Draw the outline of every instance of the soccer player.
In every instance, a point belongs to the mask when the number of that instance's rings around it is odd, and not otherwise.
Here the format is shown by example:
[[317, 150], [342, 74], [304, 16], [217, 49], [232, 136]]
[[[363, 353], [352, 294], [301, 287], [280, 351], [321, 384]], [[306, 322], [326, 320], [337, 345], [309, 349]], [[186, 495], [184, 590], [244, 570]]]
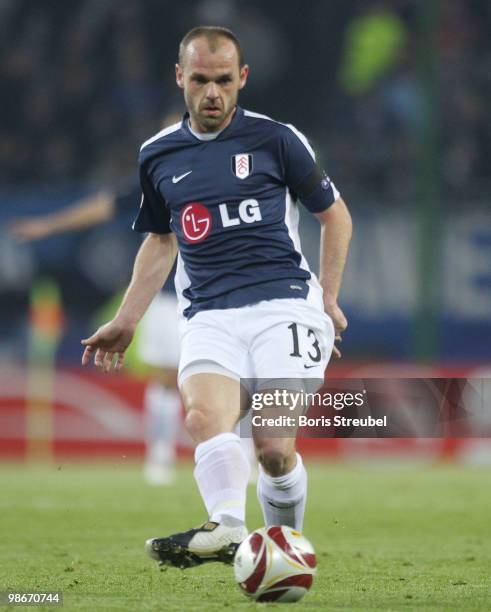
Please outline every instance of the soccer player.
[[[181, 421], [181, 403], [177, 387], [177, 368], [179, 360], [179, 348], [177, 304], [174, 289], [166, 287], [156, 295], [142, 321], [137, 340], [137, 355], [150, 369], [151, 379], [145, 390], [144, 403], [145, 444], [146, 452], [143, 472], [145, 480], [151, 485], [167, 485], [175, 481], [175, 449]], [[134, 210], [141, 199], [141, 189], [137, 177], [118, 192], [101, 192], [83, 199], [60, 211], [51, 214], [12, 220], [9, 229], [19, 240], [33, 240], [46, 238], [57, 234], [79, 230], [105, 223], [120, 215], [125, 215]], [[167, 321], [166, 329], [156, 323], [163, 319]], [[169, 124], [170, 115], [164, 119], [164, 124]], [[175, 122], [176, 116], [174, 112], [171, 117]]]
[[[183, 315], [178, 383], [187, 414], [185, 426], [196, 443], [194, 475], [209, 517], [201, 527], [146, 542], [147, 552], [158, 562], [184, 568], [212, 560], [231, 561], [240, 542], [246, 537], [245, 516], [246, 490], [249, 467], [237, 435], [232, 433], [242, 409], [247, 409], [247, 397], [240, 393], [240, 379], [259, 379], [272, 389], [283, 380], [322, 379], [331, 354], [341, 355], [334, 343], [348, 324], [337, 302], [351, 234], [351, 217], [334, 184], [317, 167], [314, 154], [305, 137], [293, 127], [238, 107], [238, 91], [245, 86], [249, 72], [236, 36], [225, 28], [200, 26], [187, 33], [180, 45], [176, 76], [188, 110], [183, 120], [153, 136], [142, 145], [139, 161], [143, 199], [133, 229], [149, 233], [136, 257], [132, 279], [115, 318], [82, 342], [85, 347], [81, 363], [87, 364], [91, 359], [106, 370], [120, 369], [136, 326], [170, 270], [179, 247], [176, 287]], [[270, 437], [255, 434], [256, 451], [261, 467], [258, 482], [258, 494], [266, 524], [285, 524], [302, 530], [307, 490], [307, 474], [299, 454], [295, 452], [295, 435]], [[297, 198], [321, 223], [320, 283], [311, 271], [301, 253], [297, 229], [298, 217]]]

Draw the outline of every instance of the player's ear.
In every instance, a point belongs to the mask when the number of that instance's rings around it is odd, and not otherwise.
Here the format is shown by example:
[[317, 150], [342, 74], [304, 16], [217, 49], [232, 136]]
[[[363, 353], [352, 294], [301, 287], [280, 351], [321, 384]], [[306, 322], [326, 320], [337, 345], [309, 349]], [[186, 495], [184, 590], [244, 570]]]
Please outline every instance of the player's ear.
[[176, 82], [179, 88], [184, 88], [184, 82], [183, 71], [180, 65], [176, 63], [175, 66], [176, 78]]
[[247, 79], [249, 72], [249, 67], [246, 63], [245, 65], [241, 67], [239, 77], [239, 89], [241, 89], [246, 85]]

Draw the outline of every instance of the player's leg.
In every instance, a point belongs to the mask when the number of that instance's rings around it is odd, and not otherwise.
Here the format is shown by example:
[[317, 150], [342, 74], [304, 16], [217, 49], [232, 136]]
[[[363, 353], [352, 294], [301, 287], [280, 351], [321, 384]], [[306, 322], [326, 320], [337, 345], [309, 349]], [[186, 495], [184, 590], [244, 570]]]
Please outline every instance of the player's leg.
[[249, 464], [234, 429], [239, 418], [242, 402], [240, 388], [241, 365], [247, 361], [247, 350], [230, 330], [235, 329], [233, 315], [224, 311], [209, 311], [199, 313], [183, 326], [182, 333], [179, 385], [186, 412], [185, 427], [197, 445], [195, 453], [196, 466], [194, 474], [207, 511], [209, 520], [200, 528], [149, 541], [146, 549], [153, 557], [162, 562], [183, 567], [199, 564], [207, 560], [220, 560], [231, 561], [237, 545], [248, 534], [244, 524], [245, 514], [245, 497], [249, 471]]
[[257, 485], [257, 493], [266, 525], [287, 525], [302, 532], [307, 496], [307, 474], [301, 456], [296, 452], [295, 437], [265, 437], [262, 431], [254, 429], [255, 443], [259, 464], [259, 475]]
[[173, 483], [175, 479], [176, 442], [180, 428], [181, 416], [181, 399], [176, 387], [177, 370], [168, 368], [152, 372], [150, 381], [147, 385], [144, 396], [144, 418], [146, 450], [144, 468], [144, 477], [149, 484], [162, 485]]
[[150, 381], [145, 392], [144, 401], [144, 414], [146, 453], [144, 467], [144, 478], [151, 484], [169, 484], [175, 479], [175, 458], [176, 444], [181, 422], [181, 401], [177, 387], [177, 369], [179, 358], [179, 347], [177, 301], [175, 296], [163, 293], [156, 296], [141, 323], [137, 338], [137, 355], [149, 368]]
[[[265, 327], [261, 333], [255, 333], [251, 351], [257, 383], [270, 390], [285, 388], [294, 393], [303, 391], [313, 392], [322, 384], [325, 368], [332, 350], [333, 334], [332, 324], [320, 308], [312, 305], [302, 304], [300, 300], [276, 300], [269, 303], [257, 305], [255, 316], [259, 315]], [[272, 428], [254, 427], [253, 431], [260, 467], [257, 490], [266, 525], [285, 524], [302, 531], [307, 495], [307, 474], [301, 457], [295, 450], [296, 426]], [[306, 407], [298, 403], [295, 411], [290, 411], [290, 406], [281, 403], [269, 411], [268, 416], [285, 415], [300, 415]]]
[[234, 430], [240, 414], [241, 395], [239, 381], [223, 375], [209, 373], [193, 375], [184, 381], [181, 388], [186, 414], [185, 426], [189, 434], [197, 444], [195, 451], [195, 478], [207, 510], [210, 521], [232, 525], [245, 525], [245, 497], [250, 468], [248, 460], [237, 435]]
[[[152, 557], [164, 563], [181, 567], [187, 567], [211, 560], [232, 561], [237, 545], [248, 535], [245, 525], [245, 502], [249, 471], [249, 463], [240, 443], [240, 438], [233, 432], [240, 413], [240, 385], [238, 379], [215, 373], [195, 373], [182, 380], [186, 373], [185, 369], [182, 373], [181, 391], [186, 413], [185, 427], [197, 445], [195, 452], [196, 465], [194, 475], [208, 514], [208, 520], [201, 527], [166, 537], [147, 541], [147, 550]], [[200, 363], [199, 368], [213, 369]]]

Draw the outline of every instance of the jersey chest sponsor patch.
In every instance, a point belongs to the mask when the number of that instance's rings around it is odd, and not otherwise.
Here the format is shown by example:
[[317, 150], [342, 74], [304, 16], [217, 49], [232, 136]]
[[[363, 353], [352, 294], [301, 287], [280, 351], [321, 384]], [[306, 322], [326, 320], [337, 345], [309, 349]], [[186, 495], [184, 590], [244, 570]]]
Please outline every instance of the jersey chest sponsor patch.
[[232, 156], [232, 171], [234, 175], [238, 178], [242, 180], [246, 178], [252, 173], [253, 167], [253, 154], [241, 153]]
[[[180, 221], [183, 234], [185, 241], [191, 244], [196, 244], [205, 240], [212, 230], [213, 222], [213, 218], [209, 209], [203, 204], [199, 202], [193, 202], [185, 205], [180, 214]], [[247, 199], [242, 201], [231, 211], [229, 207], [226, 203], [222, 203], [218, 206], [217, 227], [228, 228], [245, 224], [252, 224], [263, 220], [259, 202], [254, 199]]]

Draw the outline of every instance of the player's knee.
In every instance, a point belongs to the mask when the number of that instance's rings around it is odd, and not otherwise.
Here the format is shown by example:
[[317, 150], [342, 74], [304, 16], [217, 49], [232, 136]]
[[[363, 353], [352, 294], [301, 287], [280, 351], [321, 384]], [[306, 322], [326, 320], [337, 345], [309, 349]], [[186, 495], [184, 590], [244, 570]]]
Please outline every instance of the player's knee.
[[210, 416], [208, 411], [204, 405], [197, 404], [188, 408], [185, 419], [185, 426], [186, 430], [194, 441], [200, 441], [207, 438], [205, 433], [208, 429], [210, 425]]
[[274, 477], [283, 475], [289, 472], [294, 467], [295, 459], [295, 450], [275, 442], [260, 445], [257, 452], [258, 456], [258, 459], [266, 473]]

